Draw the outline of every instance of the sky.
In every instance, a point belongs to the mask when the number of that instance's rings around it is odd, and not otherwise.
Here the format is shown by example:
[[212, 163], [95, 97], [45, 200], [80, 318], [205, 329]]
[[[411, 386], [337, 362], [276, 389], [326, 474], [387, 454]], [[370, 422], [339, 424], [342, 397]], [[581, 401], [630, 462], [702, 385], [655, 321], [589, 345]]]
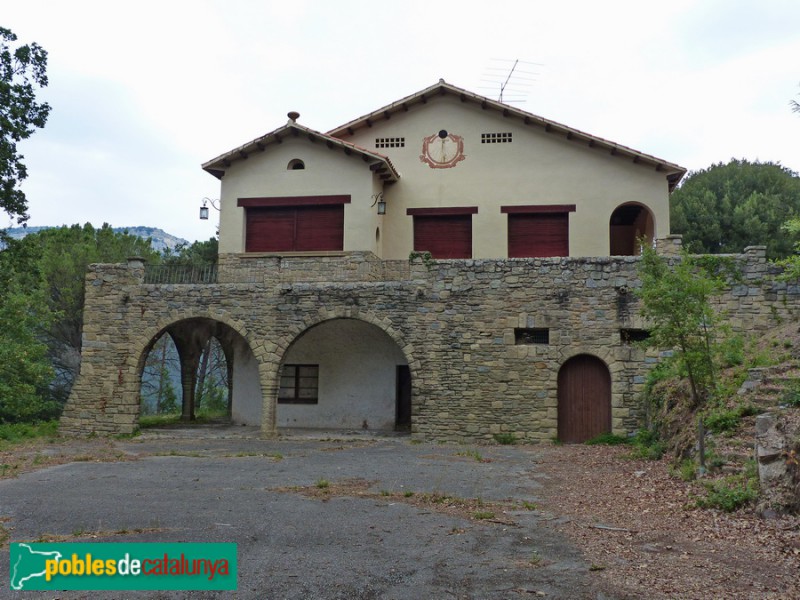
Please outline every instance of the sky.
[[[285, 124], [289, 110], [301, 113], [300, 124], [324, 132], [444, 79], [449, 83], [498, 100], [498, 76], [520, 61], [513, 78], [519, 93], [505, 96], [518, 108], [697, 171], [734, 158], [776, 162], [800, 172], [800, 114], [790, 111], [790, 99], [800, 100], [800, 4], [797, 0], [674, 0], [670, 2], [537, 0], [462, 3], [421, 0], [383, 2], [348, 0], [160, 0], [117, 1], [0, 0], [0, 24], [18, 35], [20, 43], [37, 42], [47, 50], [49, 85], [38, 94], [53, 107], [47, 126], [20, 145], [29, 174], [22, 186], [29, 201], [30, 226], [73, 224], [158, 227], [190, 241], [209, 239], [216, 233], [216, 216], [201, 222], [197, 213], [203, 197], [219, 198], [220, 182], [202, 170], [200, 164]], [[0, 212], [0, 228], [16, 224]]]

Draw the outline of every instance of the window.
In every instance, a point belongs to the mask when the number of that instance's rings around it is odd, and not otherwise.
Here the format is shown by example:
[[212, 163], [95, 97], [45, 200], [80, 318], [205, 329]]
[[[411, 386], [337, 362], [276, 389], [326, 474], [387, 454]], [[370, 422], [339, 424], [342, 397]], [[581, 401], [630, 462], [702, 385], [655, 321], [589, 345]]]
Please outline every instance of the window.
[[508, 257], [513, 258], [536, 257], [556, 257], [569, 255], [569, 213], [575, 211], [575, 205], [529, 205], [525, 206], [501, 206], [501, 212], [508, 214]]
[[306, 197], [272, 198], [240, 198], [237, 206], [244, 207], [246, 212], [245, 241], [245, 252], [343, 251], [344, 237], [344, 204], [350, 203], [350, 196], [312, 196]]
[[430, 252], [433, 258], [441, 259], [472, 258], [472, 214], [477, 213], [477, 207], [449, 207], [447, 208], [429, 208], [407, 209], [407, 214], [412, 215], [414, 220], [414, 252]]
[[387, 137], [385, 138], [375, 138], [375, 148], [401, 148], [405, 146], [405, 137]]
[[502, 133], [481, 133], [481, 144], [507, 143], [512, 143], [512, 132], [504, 132]]
[[319, 365], [288, 365], [283, 366], [280, 379], [280, 386], [278, 398], [278, 403], [287, 404], [318, 404]]
[[514, 328], [515, 340], [515, 344], [518, 345], [543, 344], [549, 344], [549, 328]]
[[287, 170], [304, 170], [305, 168], [304, 162], [300, 159], [295, 158], [290, 161], [287, 166]]
[[620, 337], [622, 342], [628, 344], [636, 342], [641, 342], [647, 340], [650, 336], [649, 331], [642, 329], [624, 328], [620, 330]]

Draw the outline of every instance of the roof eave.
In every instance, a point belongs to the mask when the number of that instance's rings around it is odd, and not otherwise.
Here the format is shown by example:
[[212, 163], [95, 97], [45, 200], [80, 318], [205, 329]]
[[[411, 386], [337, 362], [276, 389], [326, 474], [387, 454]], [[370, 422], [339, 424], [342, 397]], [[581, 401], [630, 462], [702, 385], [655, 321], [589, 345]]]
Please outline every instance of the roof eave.
[[[382, 179], [390, 181], [397, 181], [400, 176], [388, 157], [376, 153], [347, 142], [302, 126], [292, 121], [286, 125], [251, 141], [200, 165], [206, 171], [221, 180], [225, 172], [235, 161], [246, 160], [252, 153], [265, 151], [268, 145], [281, 142], [288, 136], [299, 137], [304, 134], [311, 143], [322, 142], [330, 149], [341, 149], [348, 155], [354, 154], [361, 157], [365, 162], [369, 163], [370, 169], [378, 173]], [[377, 168], [373, 168], [376, 164], [383, 165]]]

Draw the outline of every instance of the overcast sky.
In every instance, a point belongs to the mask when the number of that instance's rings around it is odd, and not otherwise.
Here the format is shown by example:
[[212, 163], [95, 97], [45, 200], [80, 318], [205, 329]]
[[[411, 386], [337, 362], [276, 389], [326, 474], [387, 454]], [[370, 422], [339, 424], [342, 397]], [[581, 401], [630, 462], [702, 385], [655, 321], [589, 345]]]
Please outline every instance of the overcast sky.
[[[200, 164], [286, 123], [286, 112], [298, 110], [302, 124], [322, 132], [436, 83], [439, 79], [497, 99], [498, 87], [485, 80], [493, 68], [508, 68], [515, 58], [526, 63], [521, 109], [696, 170], [734, 158], [776, 162], [800, 172], [800, 115], [791, 112], [788, 101], [800, 98], [800, 3], [796, 0], [674, 0], [670, 2], [541, 0], [477, 2], [304, 0], [81, 1], [0, 0], [0, 25], [14, 31], [22, 43], [36, 41], [49, 52], [49, 85], [41, 95], [53, 106], [49, 123], [21, 146], [30, 174], [23, 187], [29, 200], [30, 226], [81, 223], [155, 226], [191, 241], [213, 237], [216, 222], [197, 219], [202, 197], [219, 198], [219, 181], [200, 169]], [[0, 212], [0, 227], [14, 224]]]

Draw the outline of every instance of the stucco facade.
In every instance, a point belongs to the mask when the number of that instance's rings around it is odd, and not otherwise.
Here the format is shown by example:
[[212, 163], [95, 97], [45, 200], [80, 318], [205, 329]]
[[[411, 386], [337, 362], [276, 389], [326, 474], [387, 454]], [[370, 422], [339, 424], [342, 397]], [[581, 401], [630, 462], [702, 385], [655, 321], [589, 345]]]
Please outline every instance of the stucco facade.
[[[470, 258], [508, 258], [508, 211], [518, 207], [549, 208], [570, 206], [567, 256], [610, 256], [612, 217], [621, 206], [642, 207], [647, 218], [635, 230], [652, 241], [669, 235], [669, 193], [686, 171], [682, 167], [496, 102], [442, 82], [324, 134], [300, 125], [294, 112], [286, 125], [206, 163], [203, 168], [221, 179], [220, 254], [245, 252], [247, 209], [240, 205], [243, 198], [264, 200], [346, 195], [350, 198], [344, 209], [344, 241], [342, 251], [369, 251], [382, 259], [405, 260], [414, 249], [414, 220], [408, 211], [473, 208]], [[443, 150], [445, 142], [458, 155], [443, 165], [425, 158]], [[375, 206], [378, 194], [386, 204], [385, 215], [378, 215]], [[304, 168], [292, 168], [299, 162]]]

